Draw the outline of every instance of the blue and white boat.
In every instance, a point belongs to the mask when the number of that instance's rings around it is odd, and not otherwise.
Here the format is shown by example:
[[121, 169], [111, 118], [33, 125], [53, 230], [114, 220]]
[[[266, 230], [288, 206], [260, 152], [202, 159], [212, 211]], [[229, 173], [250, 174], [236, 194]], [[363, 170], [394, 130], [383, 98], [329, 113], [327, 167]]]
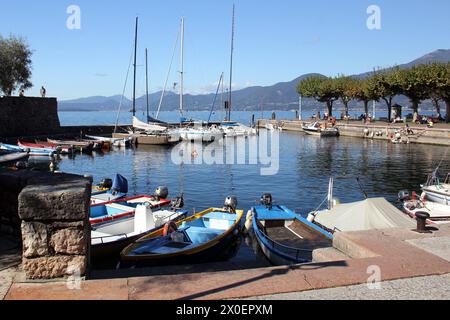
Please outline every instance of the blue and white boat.
[[28, 153], [24, 152], [13, 152], [4, 150], [0, 150], [0, 166], [4, 166], [13, 165], [17, 162], [20, 161], [24, 161], [28, 160], [29, 156]]
[[225, 203], [225, 208], [211, 208], [178, 222], [171, 222], [165, 225], [163, 229], [150, 233], [124, 249], [121, 254], [121, 264], [128, 265], [162, 265], [209, 262], [226, 260], [236, 252], [238, 247], [240, 234], [240, 225], [243, 215], [243, 210], [236, 210], [237, 200], [233, 197], [228, 197]]
[[251, 225], [258, 243], [263, 253], [270, 262], [275, 265], [290, 265], [295, 264], [308, 263], [312, 261], [312, 254], [315, 249], [323, 248], [332, 246], [333, 235], [330, 233], [293, 212], [286, 207], [281, 205], [276, 205], [272, 203], [272, 196], [269, 194], [264, 194], [261, 200], [261, 205], [256, 206], [251, 209], [247, 219], [253, 221]]
[[43, 149], [27, 148], [23, 148], [19, 146], [15, 145], [0, 143], [0, 150], [3, 150], [15, 152], [26, 152], [31, 156], [45, 156], [50, 157], [54, 155], [55, 154], [55, 150], [51, 149]]
[[126, 178], [119, 174], [117, 174], [113, 180], [109, 179], [105, 179], [98, 185], [92, 187], [91, 196], [91, 205], [98, 205], [118, 200], [126, 197], [128, 192], [128, 182]]

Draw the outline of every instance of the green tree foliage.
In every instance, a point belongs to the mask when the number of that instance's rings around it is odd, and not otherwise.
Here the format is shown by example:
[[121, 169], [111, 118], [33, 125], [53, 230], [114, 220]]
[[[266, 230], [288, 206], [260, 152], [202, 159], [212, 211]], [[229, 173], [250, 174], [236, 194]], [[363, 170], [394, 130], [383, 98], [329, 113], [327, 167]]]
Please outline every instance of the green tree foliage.
[[31, 69], [31, 58], [32, 52], [24, 39], [13, 36], [6, 38], [0, 37], [0, 89], [5, 95], [10, 96], [15, 90], [31, 88], [32, 84], [30, 80], [32, 74]]
[[377, 92], [376, 84], [370, 76], [369, 78], [356, 80], [355, 86], [355, 90], [353, 94], [354, 98], [364, 103], [364, 107], [365, 115], [368, 116], [369, 112], [368, 108], [369, 102], [374, 100], [378, 102], [380, 98]]
[[297, 91], [301, 96], [306, 97], [315, 98], [318, 102], [326, 103], [328, 111], [329, 116], [332, 116], [333, 109], [333, 105], [334, 101], [338, 100], [339, 96], [333, 79], [321, 76], [310, 76], [300, 82], [297, 88]]
[[425, 65], [421, 66], [422, 80], [425, 84], [426, 96], [431, 98], [433, 102], [434, 101], [438, 114], [440, 114], [439, 101], [441, 100], [445, 102], [446, 106], [446, 122], [450, 122], [450, 63], [445, 64], [439, 63], [431, 63], [433, 64]]
[[349, 117], [349, 102], [356, 96], [358, 89], [358, 81], [352, 77], [344, 76], [339, 76], [333, 80], [336, 91], [338, 96], [341, 100], [344, 105], [345, 109], [345, 116]]
[[403, 69], [399, 71], [398, 75], [399, 77], [400, 93], [408, 97], [412, 105], [413, 112], [418, 112], [419, 104], [424, 100], [430, 97], [429, 94], [429, 90], [427, 84], [427, 76], [426, 78], [427, 69], [422, 65], [420, 66], [414, 67], [407, 69]]

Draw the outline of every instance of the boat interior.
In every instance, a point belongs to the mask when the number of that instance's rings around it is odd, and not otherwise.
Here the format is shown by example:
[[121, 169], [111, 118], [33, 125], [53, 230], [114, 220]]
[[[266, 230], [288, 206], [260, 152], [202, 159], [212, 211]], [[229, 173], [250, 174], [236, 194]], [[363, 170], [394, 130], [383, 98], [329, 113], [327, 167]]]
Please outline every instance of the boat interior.
[[138, 247], [131, 252], [131, 255], [154, 254], [162, 254], [175, 253], [179, 251], [191, 249], [211, 241], [222, 235], [235, 224], [238, 215], [224, 212], [213, 211], [197, 219], [183, 222], [176, 231], [165, 237], [152, 239], [140, 242]]

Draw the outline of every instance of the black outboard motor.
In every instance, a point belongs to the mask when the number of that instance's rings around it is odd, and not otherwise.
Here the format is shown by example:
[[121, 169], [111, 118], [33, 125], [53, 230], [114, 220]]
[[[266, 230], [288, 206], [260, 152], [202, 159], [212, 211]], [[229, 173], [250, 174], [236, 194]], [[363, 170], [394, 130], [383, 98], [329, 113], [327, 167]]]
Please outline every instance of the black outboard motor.
[[154, 197], [159, 201], [159, 200], [163, 199], [167, 199], [167, 198], [169, 194], [168, 188], [164, 186], [159, 186], [155, 191]]
[[171, 208], [174, 210], [178, 210], [183, 208], [184, 206], [184, 196], [183, 194], [179, 197], [174, 198], [171, 202]]
[[261, 204], [267, 207], [268, 209], [272, 209], [273, 201], [272, 195], [268, 193], [266, 193], [262, 195], [261, 200]]
[[234, 196], [230, 196], [226, 198], [224, 204], [224, 209], [231, 213], [235, 213], [237, 208], [238, 202], [237, 198]]
[[113, 184], [113, 180], [109, 178], [106, 178], [102, 180], [98, 186], [99, 188], [106, 189], [110, 190], [111, 189]]

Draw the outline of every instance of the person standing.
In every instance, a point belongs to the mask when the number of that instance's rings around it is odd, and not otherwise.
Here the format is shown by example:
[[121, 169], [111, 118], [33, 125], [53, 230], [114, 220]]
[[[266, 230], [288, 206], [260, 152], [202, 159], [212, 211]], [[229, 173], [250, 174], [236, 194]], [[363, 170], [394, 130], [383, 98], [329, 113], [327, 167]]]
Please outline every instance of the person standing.
[[42, 98], [45, 98], [46, 96], [46, 90], [44, 86], [42, 86], [40, 92]]

